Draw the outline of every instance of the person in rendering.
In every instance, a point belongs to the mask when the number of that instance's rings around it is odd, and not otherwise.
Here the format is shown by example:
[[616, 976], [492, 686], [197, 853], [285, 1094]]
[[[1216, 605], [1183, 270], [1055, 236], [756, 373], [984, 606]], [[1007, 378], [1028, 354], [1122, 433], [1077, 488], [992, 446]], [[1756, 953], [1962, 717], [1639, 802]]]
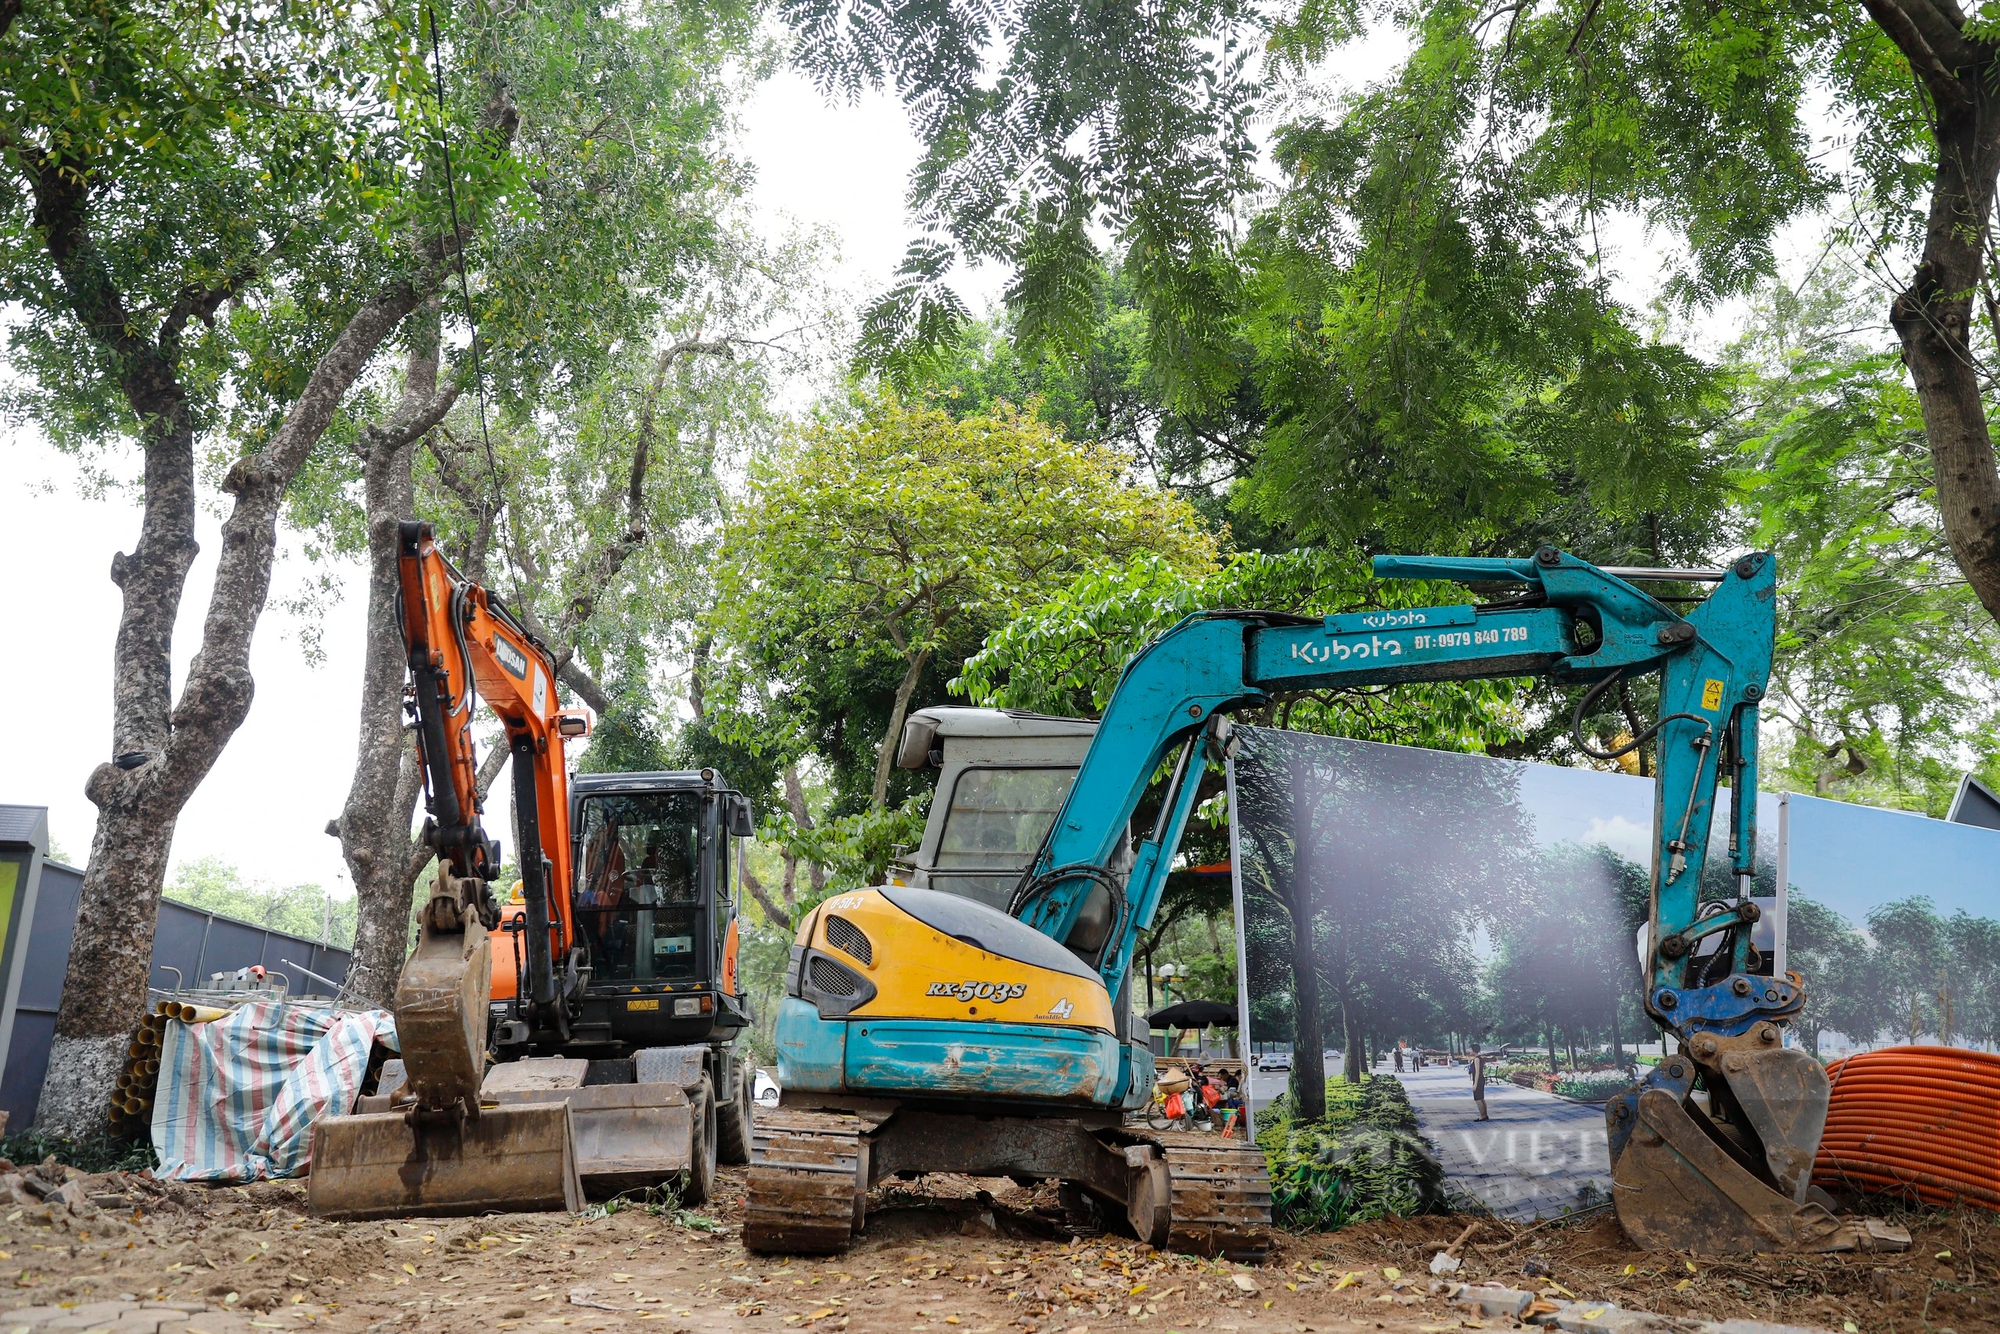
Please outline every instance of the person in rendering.
[[1477, 1120], [1482, 1122], [1490, 1119], [1485, 1097], [1486, 1058], [1481, 1048], [1475, 1045], [1471, 1050], [1469, 1058], [1469, 1070], [1473, 1087], [1473, 1099], [1478, 1110]]

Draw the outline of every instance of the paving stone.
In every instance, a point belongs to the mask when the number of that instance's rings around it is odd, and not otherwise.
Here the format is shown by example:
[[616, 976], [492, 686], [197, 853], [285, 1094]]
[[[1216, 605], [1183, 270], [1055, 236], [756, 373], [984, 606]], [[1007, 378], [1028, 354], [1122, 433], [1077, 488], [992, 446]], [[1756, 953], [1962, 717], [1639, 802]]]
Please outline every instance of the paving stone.
[[53, 1304], [13, 1309], [0, 1313], [0, 1325], [28, 1324], [33, 1325], [71, 1313], [73, 1308], [64, 1308]]
[[1707, 1322], [1702, 1325], [1703, 1334], [1832, 1334], [1824, 1327], [1812, 1327], [1773, 1323], [1742, 1319], [1734, 1319], [1721, 1322]]

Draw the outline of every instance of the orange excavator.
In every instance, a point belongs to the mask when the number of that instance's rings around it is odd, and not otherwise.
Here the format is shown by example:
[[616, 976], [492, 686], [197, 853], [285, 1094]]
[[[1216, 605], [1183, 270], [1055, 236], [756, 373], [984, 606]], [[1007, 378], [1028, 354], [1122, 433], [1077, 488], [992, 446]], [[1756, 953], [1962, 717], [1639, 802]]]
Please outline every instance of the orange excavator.
[[[308, 1206], [319, 1217], [359, 1218], [581, 1207], [585, 1197], [666, 1184], [687, 1204], [706, 1200], [718, 1161], [748, 1161], [752, 1111], [749, 1081], [735, 1041], [750, 1019], [736, 986], [735, 840], [753, 832], [751, 805], [712, 770], [570, 776], [564, 743], [588, 735], [588, 715], [559, 707], [554, 658], [494, 594], [462, 576], [438, 548], [429, 524], [405, 521], [399, 528], [400, 606], [409, 667], [406, 707], [414, 720], [429, 814], [422, 837], [440, 858], [434, 890], [420, 911], [418, 940], [400, 975], [394, 1003], [403, 1068], [385, 1067], [381, 1092], [315, 1126]], [[511, 755], [520, 879], [504, 904], [492, 888], [502, 869], [501, 845], [484, 831], [472, 721], [480, 697], [500, 719]]]

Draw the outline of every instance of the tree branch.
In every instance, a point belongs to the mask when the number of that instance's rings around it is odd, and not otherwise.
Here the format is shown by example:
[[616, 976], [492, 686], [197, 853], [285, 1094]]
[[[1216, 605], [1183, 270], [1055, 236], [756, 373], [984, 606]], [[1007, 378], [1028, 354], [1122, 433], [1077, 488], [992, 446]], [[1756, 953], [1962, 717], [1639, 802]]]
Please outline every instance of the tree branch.
[[407, 413], [400, 407], [384, 426], [363, 428], [371, 445], [392, 450], [397, 449], [428, 433], [443, 420], [462, 392], [462, 385], [455, 377], [427, 401], [410, 409]]
[[1870, 15], [1910, 61], [1913, 69], [1940, 105], [1962, 112], [1972, 109], [1971, 98], [1903, 5], [1922, 4], [1922, 0], [1861, 0]]
[[787, 931], [793, 930], [792, 917], [774, 901], [770, 893], [751, 869], [746, 858], [740, 862], [743, 881], [752, 895], [765, 912], [769, 920]]

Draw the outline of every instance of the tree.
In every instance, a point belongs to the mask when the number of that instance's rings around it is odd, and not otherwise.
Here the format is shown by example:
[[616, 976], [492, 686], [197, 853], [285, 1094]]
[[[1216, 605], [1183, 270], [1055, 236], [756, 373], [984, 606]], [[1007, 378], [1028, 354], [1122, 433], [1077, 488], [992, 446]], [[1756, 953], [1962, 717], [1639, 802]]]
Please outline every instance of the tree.
[[[60, 446], [81, 452], [107, 441], [135, 441], [143, 458], [144, 508], [138, 544], [111, 563], [123, 599], [114, 670], [112, 759], [95, 769], [85, 789], [100, 810], [40, 1115], [52, 1133], [86, 1134], [98, 1128], [131, 1022], [143, 1003], [150, 944], [175, 819], [251, 706], [250, 643], [268, 592], [279, 513], [290, 485], [387, 338], [441, 286], [465, 235], [453, 227], [438, 171], [440, 117], [416, 99], [432, 90], [414, 8], [379, 7], [361, 18], [317, 3], [273, 11], [225, 2], [191, 9], [140, 1], [111, 8], [95, 4], [9, 8], [0, 50], [0, 149], [4, 150], [2, 289], [28, 313], [11, 335], [18, 403]], [[508, 157], [517, 121], [505, 87], [485, 77], [481, 30], [450, 27], [453, 55], [471, 54], [447, 126], [458, 141], [468, 209], [503, 212], [522, 184]], [[169, 668], [182, 588], [195, 554], [196, 446], [203, 439], [218, 447], [228, 514], [201, 646], [176, 698]]]
[[1944, 925], [1928, 898], [1917, 896], [1877, 906], [1868, 913], [1867, 926], [1873, 941], [1874, 965], [1871, 976], [1881, 1000], [1887, 1027], [1914, 1045], [1927, 1032], [1938, 1032], [1945, 1041], [1943, 1008], [1939, 1002], [1939, 987], [1946, 975], [1946, 946]]
[[1806, 1002], [1795, 1022], [1811, 1051], [1818, 1056], [1821, 1035], [1828, 1028], [1863, 1042], [1872, 1042], [1888, 1017], [1884, 1000], [1878, 993], [1868, 942], [1834, 910], [1793, 890], [1787, 894], [1787, 968], [1807, 978]]
[[1592, 1038], [1600, 1034], [1610, 1039], [1617, 1058], [1625, 1036], [1621, 1022], [1627, 1003], [1644, 993], [1635, 950], [1618, 946], [1633, 939], [1648, 912], [1649, 872], [1605, 847], [1558, 844], [1535, 851], [1531, 887], [1515, 911], [1500, 915], [1493, 926], [1495, 954], [1487, 969], [1486, 983], [1498, 1008], [1497, 1024], [1504, 1033], [1542, 1032]]
[[1067, 441], [1029, 408], [956, 420], [936, 406], [887, 395], [864, 403], [853, 420], [819, 422], [776, 458], [752, 469], [749, 498], [730, 523], [718, 579], [717, 627], [731, 650], [799, 696], [892, 666], [896, 683], [872, 748], [871, 809], [886, 808], [897, 739], [924, 673], [939, 655], [970, 649], [984, 632], [1087, 570], [1146, 552], [1190, 573], [1211, 567], [1215, 545], [1184, 501], [1125, 480], [1126, 460], [1101, 446]]
[[[732, 287], [756, 285], [744, 269], [794, 269], [793, 254], [770, 255], [700, 214], [719, 212], [729, 193], [710, 179], [723, 103], [713, 76], [655, 33], [670, 26], [602, 18], [594, 49], [616, 80], [580, 71], [591, 98], [555, 91], [563, 114], [597, 124], [606, 106], [620, 107], [642, 166], [594, 151], [541, 165], [546, 192], [587, 193], [568, 176], [582, 173], [619, 206], [593, 213], [570, 208], [551, 218], [573, 241], [566, 267], [529, 263], [548, 242], [530, 227], [488, 250], [494, 269], [562, 274], [546, 288], [511, 281], [488, 303], [485, 323], [503, 335], [486, 343], [520, 368], [500, 399], [492, 428], [466, 404], [423, 438], [373, 425], [356, 434], [352, 464], [326, 477], [338, 490], [309, 515], [319, 528], [367, 533], [370, 626], [356, 775], [341, 816], [334, 824], [364, 907], [358, 966], [363, 996], [387, 1005], [402, 958], [409, 889], [434, 852], [409, 835], [420, 778], [400, 711], [404, 676], [395, 538], [398, 521], [420, 515], [432, 521], [471, 577], [505, 589], [508, 604], [557, 656], [559, 686], [591, 705], [608, 724], [591, 764], [619, 765], [608, 751], [653, 729], [641, 631], [603, 633], [599, 620], [683, 627], [700, 611], [706, 560], [693, 549], [713, 533], [721, 496], [714, 425], [725, 413], [755, 419], [753, 383], [769, 370], [755, 345], [738, 365], [736, 344], [766, 329], [703, 330], [701, 307], [723, 304], [728, 315], [766, 317]], [[649, 302], [591, 297], [607, 277], [596, 265], [651, 273]], [[411, 351], [403, 395], [435, 378], [435, 364]], [[519, 307], [559, 306], [566, 320], [527, 321]], [[621, 673], [609, 689], [599, 681], [606, 643]], [[731, 44], [706, 42], [695, 59], [722, 63]], [[571, 147], [585, 136], [549, 131], [536, 140]], [[351, 467], [361, 471], [360, 516], [353, 515]], [[635, 767], [672, 768], [661, 753]], [[489, 751], [487, 783], [505, 753]], [[652, 346], [659, 327], [682, 335]], [[727, 364], [691, 371], [694, 359]]]
[[1247, 912], [1286, 925], [1285, 942], [1273, 955], [1289, 962], [1297, 1053], [1319, 1052], [1321, 1023], [1340, 1024], [1350, 1080], [1362, 1077], [1365, 1040], [1399, 1034], [1436, 1036], [1472, 1028], [1478, 978], [1471, 937], [1481, 925], [1497, 934], [1529, 898], [1524, 852], [1533, 842], [1512, 788], [1519, 776], [1512, 766], [1468, 765], [1449, 757], [1261, 728], [1244, 730], [1236, 762], [1236, 821]]
[[1745, 411], [1728, 434], [1739, 439], [1741, 506], [1747, 520], [1746, 544], [1775, 551], [1781, 572], [1777, 650], [1765, 715], [1790, 733], [1766, 761], [1767, 778], [1828, 796], [1944, 813], [1968, 750], [1986, 770], [2000, 755], [2000, 735], [1981, 686], [2000, 666], [2000, 634], [1951, 557], [1941, 528], [1932, 458], [1925, 448], [1917, 401], [1894, 354], [1872, 330], [1862, 295], [1844, 282], [1838, 252], [1797, 292], [1775, 284], [1762, 289], [1746, 334], [1731, 351]]
[[[1859, 5], [1784, 4], [1752, 11], [1693, 5], [1651, 6], [1580, 1], [1496, 9], [1440, 0], [1384, 14], [1412, 43], [1398, 74], [1347, 109], [1293, 192], [1323, 175], [1344, 184], [1364, 162], [1382, 189], [1383, 208], [1334, 214], [1363, 238], [1381, 237], [1383, 289], [1402, 295], [1456, 275], [1543, 274], [1556, 281], [1523, 292], [1522, 310], [1552, 309], [1541, 297], [1578, 290], [1568, 273], [1601, 283], [1600, 224], [1619, 212], [1640, 212], [1679, 242], [1662, 275], [1666, 298], [1688, 310], [1745, 290], [1771, 270], [1773, 235], [1850, 191], [1880, 275], [1899, 289], [1888, 309], [1921, 411], [1943, 526], [1956, 561], [1989, 613], [2000, 615], [2000, 487], [1985, 403], [2000, 316], [1993, 294], [1992, 204], [2000, 157], [2000, 125], [1990, 113], [2000, 33], [1991, 14], [1939, 0], [1865, 0]], [[1370, 26], [1360, 5], [1308, 6], [1275, 33], [1278, 53], [1303, 71]], [[1813, 149], [1814, 92], [1853, 128], [1853, 176], [1843, 181]], [[1428, 310], [1402, 305], [1387, 342], [1390, 353], [1415, 355], [1437, 333]]]

